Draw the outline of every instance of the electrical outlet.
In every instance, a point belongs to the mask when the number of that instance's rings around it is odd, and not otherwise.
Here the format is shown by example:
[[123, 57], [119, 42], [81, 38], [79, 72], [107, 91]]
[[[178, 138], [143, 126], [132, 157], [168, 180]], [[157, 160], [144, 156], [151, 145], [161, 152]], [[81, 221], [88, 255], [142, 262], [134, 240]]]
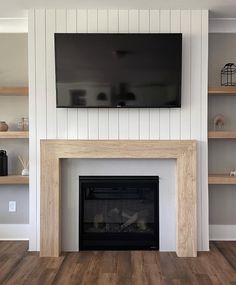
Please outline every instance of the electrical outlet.
[[16, 212], [16, 201], [9, 201], [9, 212]]

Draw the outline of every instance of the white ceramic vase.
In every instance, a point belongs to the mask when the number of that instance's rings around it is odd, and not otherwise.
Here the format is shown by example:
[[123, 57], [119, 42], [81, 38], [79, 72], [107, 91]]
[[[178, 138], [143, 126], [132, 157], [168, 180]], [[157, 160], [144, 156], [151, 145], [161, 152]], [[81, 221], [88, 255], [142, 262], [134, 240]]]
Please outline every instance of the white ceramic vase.
[[25, 168], [27, 169], [23, 169], [21, 175], [24, 176], [29, 176], [29, 169]]

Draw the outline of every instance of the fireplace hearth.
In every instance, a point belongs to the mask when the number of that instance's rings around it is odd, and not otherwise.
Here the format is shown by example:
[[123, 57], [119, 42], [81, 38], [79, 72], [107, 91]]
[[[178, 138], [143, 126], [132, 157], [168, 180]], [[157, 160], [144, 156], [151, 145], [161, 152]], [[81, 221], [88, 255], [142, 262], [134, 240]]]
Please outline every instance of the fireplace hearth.
[[159, 249], [159, 177], [149, 176], [79, 176], [80, 199], [79, 203], [80, 207], [79, 216], [79, 250], [99, 250], [152, 249]]

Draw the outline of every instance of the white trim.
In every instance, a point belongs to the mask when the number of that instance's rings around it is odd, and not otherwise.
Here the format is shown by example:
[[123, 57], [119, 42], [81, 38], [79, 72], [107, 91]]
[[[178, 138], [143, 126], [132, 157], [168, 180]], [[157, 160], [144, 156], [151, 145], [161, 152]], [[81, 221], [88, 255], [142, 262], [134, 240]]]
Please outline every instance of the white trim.
[[236, 18], [211, 18], [209, 22], [209, 33], [236, 33]]
[[210, 228], [210, 240], [219, 240], [232, 241], [236, 241], [236, 225], [210, 225], [209, 230]]
[[0, 18], [0, 33], [28, 33], [28, 18]]
[[0, 224], [0, 240], [29, 240], [29, 231], [30, 225], [28, 224]]

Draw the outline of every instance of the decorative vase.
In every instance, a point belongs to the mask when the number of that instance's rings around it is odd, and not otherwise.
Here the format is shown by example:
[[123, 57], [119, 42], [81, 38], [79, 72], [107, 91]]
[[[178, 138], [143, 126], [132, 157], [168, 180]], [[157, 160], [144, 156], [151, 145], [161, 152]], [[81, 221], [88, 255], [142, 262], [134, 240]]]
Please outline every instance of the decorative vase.
[[25, 176], [29, 176], [29, 169], [26, 168], [22, 170], [22, 174], [20, 175]]
[[0, 132], [4, 132], [8, 131], [8, 126], [5, 121], [0, 121]]
[[4, 150], [0, 150], [0, 176], [8, 176], [8, 159], [7, 152]]
[[27, 131], [29, 126], [29, 123], [28, 118], [22, 117], [20, 121], [18, 123], [18, 129], [21, 131]]

